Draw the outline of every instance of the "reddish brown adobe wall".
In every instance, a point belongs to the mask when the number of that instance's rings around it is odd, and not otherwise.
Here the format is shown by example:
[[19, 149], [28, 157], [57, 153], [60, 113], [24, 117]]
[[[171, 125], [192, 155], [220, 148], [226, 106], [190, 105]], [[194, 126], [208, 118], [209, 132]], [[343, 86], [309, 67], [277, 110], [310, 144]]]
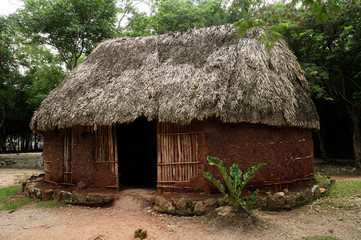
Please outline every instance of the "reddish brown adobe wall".
[[[100, 163], [96, 163], [95, 158], [95, 136], [94, 132], [84, 127], [72, 128], [71, 156], [70, 161], [71, 179], [70, 183], [75, 185], [81, 181], [88, 187], [103, 187], [105, 186], [114, 185], [114, 174], [111, 173], [108, 168], [108, 164]], [[58, 183], [64, 183], [64, 137], [65, 131], [63, 129], [59, 131], [48, 131], [44, 133], [44, 148], [43, 153], [45, 176], [45, 180]]]
[[[303, 180], [308, 180], [313, 178], [313, 146], [311, 130], [307, 129], [279, 127], [274, 127], [258, 124], [236, 123], [222, 123], [216, 120], [206, 120], [201, 127], [199, 122], [192, 122], [193, 128], [203, 129], [202, 130], [205, 141], [199, 152], [199, 158], [203, 164], [202, 171], [211, 171], [216, 178], [222, 179], [216, 167], [209, 165], [206, 161], [206, 155], [217, 157], [224, 161], [226, 167], [229, 168], [233, 163], [237, 163], [243, 172], [250, 167], [260, 163], [266, 163], [267, 165], [261, 168], [256, 174], [255, 178], [249, 182], [249, 186], [257, 186], [287, 184]], [[213, 186], [201, 176], [191, 180], [187, 186], [204, 191], [215, 190]]]
[[[194, 121], [183, 129], [185, 133], [197, 133], [198, 145], [197, 158], [201, 163], [198, 168], [198, 176], [193, 178], [187, 183], [175, 183], [173, 190], [180, 191], [196, 190], [209, 192], [214, 190], [213, 185], [203, 178], [203, 171], [211, 171], [217, 178], [221, 178], [215, 166], [209, 166], [206, 160], [207, 155], [218, 157], [225, 162], [227, 169], [234, 163], [238, 163], [242, 171], [261, 162], [268, 164], [258, 171], [255, 178], [249, 182], [250, 186], [257, 186], [285, 184], [313, 178], [313, 147], [311, 131], [307, 129], [271, 127], [259, 124], [233, 123], [222, 123], [217, 120], [213, 119], [202, 121]], [[95, 134], [91, 131], [86, 131], [75, 136], [72, 143], [71, 156], [72, 183], [76, 184], [81, 181], [88, 187], [102, 187], [114, 185], [114, 175], [107, 164], [95, 162]], [[63, 133], [53, 131], [44, 133], [44, 162], [49, 161], [45, 168], [50, 171], [45, 173], [45, 179], [59, 183], [63, 183]]]
[[44, 164], [44, 169], [45, 175], [44, 179], [50, 181], [55, 182], [59, 182], [57, 183], [63, 182], [63, 134], [58, 131], [49, 131], [44, 133], [43, 132], [44, 140], [43, 154]]
[[94, 151], [94, 146], [93, 148], [94, 140], [94, 135], [88, 132], [83, 132], [74, 138], [75, 141], [72, 143], [71, 162], [72, 182], [77, 183], [81, 181], [87, 186], [94, 186], [95, 182], [96, 166], [93, 159]]

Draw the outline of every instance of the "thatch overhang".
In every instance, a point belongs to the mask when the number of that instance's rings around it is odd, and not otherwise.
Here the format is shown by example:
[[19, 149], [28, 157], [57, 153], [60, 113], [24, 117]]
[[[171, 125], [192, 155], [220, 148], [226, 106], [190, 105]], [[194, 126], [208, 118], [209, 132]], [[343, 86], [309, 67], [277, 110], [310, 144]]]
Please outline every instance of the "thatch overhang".
[[314, 105], [309, 95], [308, 85], [303, 72], [294, 55], [288, 48], [283, 40], [277, 40], [273, 49], [269, 52], [257, 40], [260, 34], [260, 30], [250, 30], [244, 38], [237, 37], [236, 30], [228, 25], [224, 26], [196, 29], [181, 33], [174, 33], [157, 36], [130, 38], [122, 38], [104, 41], [89, 55], [86, 61], [73, 70], [63, 82], [48, 95], [32, 118], [31, 127], [34, 131], [43, 131], [80, 125], [95, 126], [131, 122], [141, 116], [162, 121], [188, 123], [195, 119], [201, 120], [212, 117], [217, 117], [224, 122], [238, 122], [259, 123], [274, 126], [287, 126], [314, 129], [319, 129], [319, 119]]

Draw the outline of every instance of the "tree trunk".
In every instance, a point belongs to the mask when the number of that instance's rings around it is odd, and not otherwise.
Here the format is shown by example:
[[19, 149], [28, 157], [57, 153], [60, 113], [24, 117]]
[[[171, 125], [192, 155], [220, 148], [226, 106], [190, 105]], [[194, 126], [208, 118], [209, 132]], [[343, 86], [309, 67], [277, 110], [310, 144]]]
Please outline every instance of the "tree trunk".
[[319, 130], [317, 133], [317, 134], [319, 142], [320, 151], [321, 155], [322, 158], [325, 163], [329, 163], [330, 161], [330, 160], [327, 156], [325, 147], [324, 146], [324, 139], [321, 134]]
[[351, 112], [350, 116], [352, 121], [353, 127], [353, 144], [355, 160], [355, 167], [359, 169], [361, 169], [361, 127], [360, 120], [355, 112]]
[[37, 134], [32, 135], [34, 136], [34, 150], [37, 151], [38, 149], [38, 138], [37, 140], [38, 136]]

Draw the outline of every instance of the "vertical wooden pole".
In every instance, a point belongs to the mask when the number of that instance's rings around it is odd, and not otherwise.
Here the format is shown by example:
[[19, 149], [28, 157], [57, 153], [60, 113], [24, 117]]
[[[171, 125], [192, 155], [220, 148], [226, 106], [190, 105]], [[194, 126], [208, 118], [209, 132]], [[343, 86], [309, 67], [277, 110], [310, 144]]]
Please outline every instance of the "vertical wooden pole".
[[113, 124], [112, 129], [113, 127], [113, 132], [112, 130], [113, 136], [113, 142], [114, 154], [114, 158], [115, 164], [114, 162], [115, 174], [116, 184], [115, 186], [119, 188], [119, 175], [118, 166], [119, 168], [118, 161], [118, 156], [117, 141], [117, 137], [116, 124]]

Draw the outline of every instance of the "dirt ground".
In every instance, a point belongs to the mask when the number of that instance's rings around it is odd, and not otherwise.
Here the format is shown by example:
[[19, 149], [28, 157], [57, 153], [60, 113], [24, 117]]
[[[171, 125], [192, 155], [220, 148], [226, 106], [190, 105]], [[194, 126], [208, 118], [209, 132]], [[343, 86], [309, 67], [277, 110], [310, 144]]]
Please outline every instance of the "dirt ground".
[[33, 175], [38, 175], [44, 172], [42, 170], [32, 169], [16, 169], [0, 168], [0, 188], [3, 187], [19, 184]]
[[[238, 222], [228, 219], [220, 219], [214, 216], [182, 217], [154, 213], [149, 203], [136, 196], [135, 192], [141, 195], [148, 193], [143, 190], [129, 190], [122, 193], [112, 206], [105, 208], [93, 208], [78, 206], [71, 206], [59, 208], [37, 208], [35, 204], [26, 206], [15, 211], [0, 211], [0, 239], [6, 240], [19, 239], [23, 240], [62, 239], [87, 240], [102, 239], [111, 240], [134, 239], [134, 231], [139, 228], [147, 229], [148, 235], [147, 239], [160, 240], [174, 240], [197, 239], [207, 240], [270, 239], [302, 239], [307, 236], [322, 235], [328, 235], [344, 239], [361, 239], [361, 196], [356, 196], [357, 207], [350, 210], [332, 210], [322, 205], [312, 204], [291, 211], [277, 212], [270, 212], [254, 211], [254, 217], [242, 219]], [[32, 170], [0, 169], [0, 180], [1, 186], [12, 185], [22, 178], [18, 176], [27, 176], [40, 172]], [[360, 176], [351, 176], [357, 180], [361, 180]], [[342, 180], [349, 180], [344, 175]]]

